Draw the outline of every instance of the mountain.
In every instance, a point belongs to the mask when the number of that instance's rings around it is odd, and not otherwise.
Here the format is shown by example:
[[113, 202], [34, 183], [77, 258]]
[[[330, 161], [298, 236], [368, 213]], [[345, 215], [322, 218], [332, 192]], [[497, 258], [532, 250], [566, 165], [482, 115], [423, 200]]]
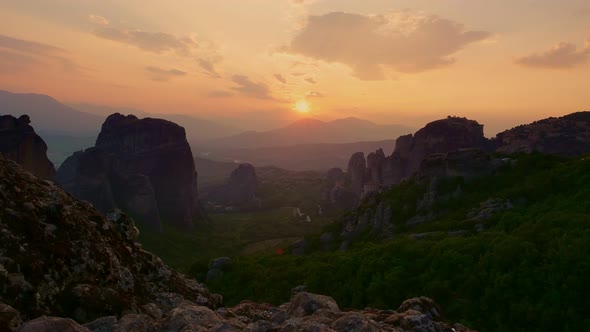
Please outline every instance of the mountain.
[[44, 134], [56, 135], [80, 136], [84, 137], [97, 135], [106, 116], [102, 116], [81, 112], [69, 106], [63, 104], [49, 96], [40, 94], [22, 93], [13, 93], [0, 90], [0, 114], [10, 114], [16, 117], [26, 114], [32, 119], [32, 124], [41, 135], [45, 138]]
[[213, 149], [202, 147], [193, 147], [194, 155], [218, 161], [241, 163], [250, 163], [257, 167], [262, 166], [274, 166], [289, 170], [301, 171], [306, 170], [326, 170], [333, 167], [345, 167], [351, 154], [358, 151], [370, 152], [382, 148], [387, 151], [393, 151], [396, 142], [392, 140], [383, 140], [381, 141], [375, 141], [333, 144], [301, 144], [286, 146], [251, 148], [221, 148]]
[[299, 120], [287, 126], [277, 129], [263, 132], [251, 131], [207, 142], [203, 145], [212, 147], [253, 148], [268, 147], [289, 146], [297, 144], [332, 143], [346, 143], [392, 139], [403, 134], [407, 134], [414, 131], [412, 128], [400, 125], [379, 125], [369, 121], [351, 117], [327, 122], [309, 118]]

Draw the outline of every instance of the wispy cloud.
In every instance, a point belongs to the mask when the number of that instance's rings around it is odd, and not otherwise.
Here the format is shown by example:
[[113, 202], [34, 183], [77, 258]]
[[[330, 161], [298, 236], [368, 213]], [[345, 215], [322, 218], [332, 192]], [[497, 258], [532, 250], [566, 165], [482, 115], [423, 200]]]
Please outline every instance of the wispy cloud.
[[102, 16], [94, 14], [89, 14], [88, 16], [88, 20], [92, 23], [94, 24], [101, 25], [105, 26], [110, 24], [109, 20]]
[[585, 47], [579, 50], [575, 44], [564, 42], [559, 43], [547, 51], [540, 53], [536, 53], [515, 59], [515, 63], [523, 66], [535, 68], [558, 69], [566, 69], [578, 66], [590, 61], [590, 39], [586, 43]]
[[178, 77], [185, 76], [186, 72], [176, 69], [164, 69], [156, 67], [150, 66], [145, 68], [149, 75], [151, 80], [162, 82], [168, 81], [174, 77]]
[[287, 84], [287, 80], [286, 79], [283, 75], [279, 74], [274, 74], [274, 78], [278, 81], [283, 84]]
[[234, 94], [230, 92], [221, 90], [216, 90], [208, 93], [208, 97], [211, 98], [228, 98], [233, 96]]
[[265, 84], [260, 82], [256, 82], [252, 81], [249, 77], [242, 75], [234, 75], [231, 81], [237, 85], [231, 88], [231, 89], [240, 93], [254, 98], [263, 99], [274, 99], [271, 94], [269, 87]]
[[325, 95], [319, 92], [315, 91], [308, 91], [305, 95], [306, 98], [323, 98]]
[[[0, 66], [14, 65], [24, 69], [36, 64], [42, 64], [52, 66], [67, 72], [71, 72], [82, 73], [82, 68], [70, 58], [68, 52], [58, 47], [34, 41], [19, 39], [4, 35], [0, 35], [0, 51], [4, 55], [0, 60]], [[3, 71], [10, 71], [10, 68], [4, 68]]]

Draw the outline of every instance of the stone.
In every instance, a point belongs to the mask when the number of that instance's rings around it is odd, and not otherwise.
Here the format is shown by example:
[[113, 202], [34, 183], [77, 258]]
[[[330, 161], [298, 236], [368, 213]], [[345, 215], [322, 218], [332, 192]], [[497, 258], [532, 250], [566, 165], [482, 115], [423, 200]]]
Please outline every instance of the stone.
[[293, 296], [289, 307], [287, 311], [290, 316], [295, 317], [301, 317], [310, 315], [321, 309], [326, 309], [333, 312], [339, 312], [340, 310], [335, 300], [328, 296], [315, 294], [304, 292], [299, 292]]
[[0, 115], [0, 153], [6, 158], [14, 161], [26, 170], [43, 179], [53, 180], [55, 176], [55, 169], [53, 163], [47, 158], [47, 145], [40, 136], [35, 133], [34, 128], [30, 125], [31, 121], [28, 115], [21, 115], [18, 119], [11, 115]]
[[15, 309], [10, 306], [0, 302], [0, 331], [16, 332], [22, 323], [19, 312]]
[[335, 331], [342, 332], [348, 332], [352, 331], [359, 332], [377, 332], [381, 331], [378, 325], [373, 321], [363, 315], [357, 314], [348, 314], [343, 317], [338, 319], [332, 323], [332, 327]]
[[307, 241], [305, 239], [301, 239], [299, 240], [298, 240], [292, 244], [292, 254], [294, 255], [301, 256], [305, 254], [306, 249], [307, 245]]
[[90, 330], [84, 326], [80, 325], [71, 319], [56, 317], [51, 317], [43, 316], [36, 319], [27, 322], [23, 324], [19, 331], [20, 332], [90, 332]]
[[117, 318], [114, 316], [105, 316], [107, 317], [102, 317], [84, 325], [86, 328], [93, 332], [110, 332], [114, 330], [115, 326], [117, 323]]
[[212, 328], [222, 322], [223, 318], [209, 308], [201, 306], [193, 305], [189, 303], [184, 303], [176, 308], [172, 309], [164, 319], [159, 326], [159, 329], [163, 331], [181, 331], [193, 329], [200, 331], [200, 330], [207, 331], [207, 329]]

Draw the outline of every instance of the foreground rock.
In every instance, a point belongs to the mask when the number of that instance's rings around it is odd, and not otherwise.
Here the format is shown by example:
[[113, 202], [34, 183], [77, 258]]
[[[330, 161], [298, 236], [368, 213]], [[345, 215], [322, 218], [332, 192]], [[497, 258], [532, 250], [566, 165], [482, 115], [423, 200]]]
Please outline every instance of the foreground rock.
[[[53, 331], [88, 331], [97, 332], [118, 331], [122, 332], [141, 331], [151, 332], [162, 331], [253, 331], [267, 332], [276, 331], [317, 331], [336, 332], [365, 331], [412, 332], [416, 331], [427, 332], [468, 332], [473, 331], [459, 324], [450, 324], [443, 321], [439, 307], [431, 299], [423, 297], [410, 299], [402, 303], [397, 310], [387, 310], [367, 309], [355, 311], [342, 311], [332, 297], [303, 292], [294, 295], [290, 301], [277, 307], [266, 304], [259, 304], [249, 301], [245, 301], [231, 308], [221, 308], [215, 311], [209, 308], [185, 301], [158, 317], [149, 316], [144, 314], [128, 314], [119, 318], [112, 316], [102, 317], [83, 326], [70, 319], [54, 317], [41, 317], [21, 325], [20, 331], [48, 332]], [[17, 331], [13, 329], [6, 331]]]
[[21, 115], [18, 119], [10, 115], [4, 115], [0, 117], [0, 152], [7, 158], [16, 162], [26, 170], [42, 178], [53, 180], [55, 173], [54, 165], [49, 160], [47, 156], [47, 146], [41, 137], [36, 134], [32, 126], [30, 126], [30, 118], [26, 115]]
[[191, 150], [187, 142], [184, 128], [166, 120], [146, 118], [141, 120], [132, 115], [125, 116], [117, 113], [108, 117], [103, 125], [95, 147], [74, 154], [63, 163], [57, 173], [57, 182], [68, 192], [95, 205], [101, 212], [106, 213], [115, 208], [119, 208], [143, 223], [155, 229], [161, 229], [161, 220], [165, 220], [180, 229], [189, 229], [194, 226], [193, 221], [205, 218], [197, 194], [197, 176]]
[[[132, 220], [121, 212], [110, 214], [109, 221], [87, 202], [77, 200], [49, 181], [44, 181], [26, 172], [17, 164], [0, 156], [0, 328], [20, 319], [29, 320], [42, 315], [68, 317], [80, 322], [87, 322], [103, 316], [119, 316], [129, 313], [150, 315], [155, 311], [163, 311], [185, 300], [191, 301], [214, 308], [221, 302], [219, 296], [212, 295], [200, 284], [173, 271], [154, 255], [141, 249], [134, 241], [138, 234]], [[17, 317], [3, 304], [8, 305], [20, 312]]]

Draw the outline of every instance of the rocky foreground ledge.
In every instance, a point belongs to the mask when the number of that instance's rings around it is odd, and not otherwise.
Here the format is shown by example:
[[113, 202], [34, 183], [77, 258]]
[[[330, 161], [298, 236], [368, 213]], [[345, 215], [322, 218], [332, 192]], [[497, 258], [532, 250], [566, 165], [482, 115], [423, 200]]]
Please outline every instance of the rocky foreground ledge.
[[441, 309], [429, 298], [417, 298], [405, 301], [397, 310], [376, 310], [342, 311], [331, 297], [303, 292], [296, 293], [289, 302], [277, 307], [249, 302], [243, 302], [232, 308], [223, 308], [221, 295], [212, 294], [201, 284], [176, 272], [166, 265], [156, 256], [144, 250], [135, 241], [139, 233], [132, 219], [119, 211], [109, 213], [105, 219], [91, 204], [76, 199], [51, 182], [40, 179], [25, 171], [17, 163], [4, 159], [0, 154], [0, 331], [14, 332], [123, 331], [381, 331], [471, 331], [461, 325], [442, 323]]
[[12, 332], [80, 332], [84, 331], [101, 332], [112, 331], [127, 332], [138, 331], [197, 332], [204, 331], [227, 332], [239, 331], [264, 332], [276, 331], [287, 332], [303, 331], [374, 332], [382, 331], [403, 332], [407, 331], [430, 332], [473, 331], [461, 325], [441, 322], [440, 309], [431, 299], [424, 297], [410, 299], [403, 302], [397, 310], [384, 310], [368, 309], [356, 311], [341, 311], [332, 297], [303, 292], [293, 296], [289, 302], [277, 307], [245, 301], [232, 308], [220, 308], [215, 311], [209, 308], [184, 300], [179, 301], [163, 311], [155, 307], [151, 313], [128, 313], [119, 319], [115, 316], [102, 317], [83, 325], [78, 324], [73, 319], [43, 316], [25, 323], [21, 322], [18, 312], [9, 306], [0, 303], [0, 330]]

